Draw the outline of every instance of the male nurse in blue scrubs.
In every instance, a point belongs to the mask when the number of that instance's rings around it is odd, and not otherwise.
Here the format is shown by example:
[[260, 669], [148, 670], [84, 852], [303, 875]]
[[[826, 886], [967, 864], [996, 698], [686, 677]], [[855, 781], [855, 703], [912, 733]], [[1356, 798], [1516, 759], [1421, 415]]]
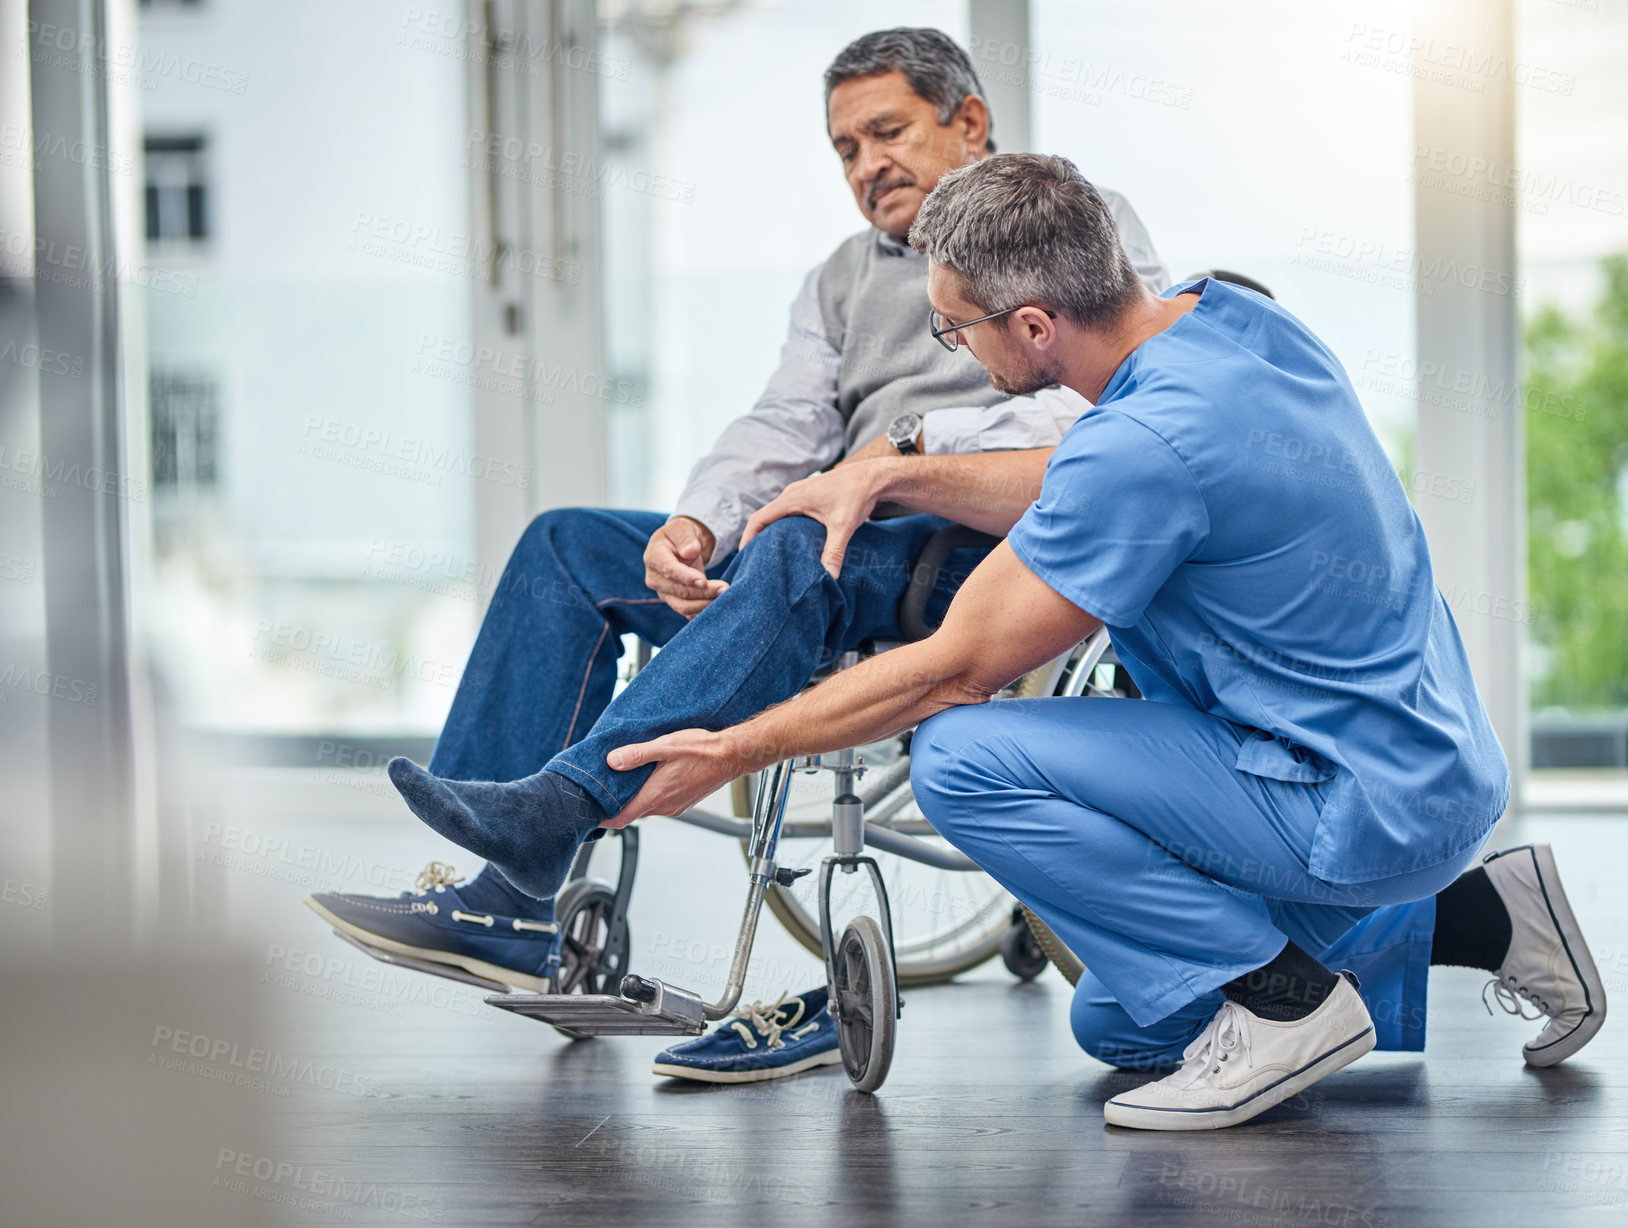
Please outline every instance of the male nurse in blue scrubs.
[[[1376, 1048], [1422, 1049], [1428, 968], [1433, 962], [1482, 967], [1506, 1009], [1536, 1008], [1549, 1022], [1523, 1049], [1528, 1064], [1549, 1066], [1577, 1052], [1604, 1022], [1604, 990], [1545, 845], [1508, 849], [1467, 870], [1509, 801], [1509, 775], [1432, 568], [1422, 529], [1336, 357], [1304, 324], [1265, 296], [1209, 279], [1154, 296], [1137, 281], [1101, 197], [1064, 158], [1002, 154], [946, 176], [922, 207], [910, 241], [928, 256], [933, 333], [981, 360], [996, 388], [1017, 395], [1061, 383], [1094, 402], [1049, 457], [1038, 501], [1015, 508], [1011, 482], [979, 482], [984, 457], [968, 457], [967, 487], [990, 492], [978, 526], [1008, 535], [961, 588], [941, 628], [927, 640], [880, 655], [733, 729], [684, 731], [612, 753], [613, 769], [661, 763], [619, 822], [682, 810], [731, 778], [792, 754], [840, 750], [922, 723], [913, 741], [913, 787], [932, 824], [1039, 915], [1085, 963], [1071, 1018], [1082, 1047], [1116, 1066], [1179, 1068], [1104, 1105], [1109, 1124], [1150, 1129], [1210, 1129], [1246, 1121]], [[878, 502], [926, 500], [906, 458], [887, 458], [798, 481], [752, 519], [747, 536], [780, 516], [808, 515], [827, 526], [826, 556], [840, 569], [841, 548]], [[1145, 700], [992, 698], [1014, 679], [1062, 653], [1103, 624]]]

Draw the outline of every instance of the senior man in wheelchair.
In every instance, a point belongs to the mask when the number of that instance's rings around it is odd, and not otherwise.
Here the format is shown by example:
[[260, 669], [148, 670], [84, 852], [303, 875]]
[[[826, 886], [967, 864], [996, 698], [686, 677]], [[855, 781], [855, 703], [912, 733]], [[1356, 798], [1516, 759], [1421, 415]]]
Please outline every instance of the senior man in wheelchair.
[[[904, 241], [921, 203], [945, 172], [991, 153], [991, 119], [969, 57], [936, 29], [889, 29], [858, 38], [826, 70], [827, 133], [867, 228], [849, 239], [807, 277], [793, 305], [782, 361], [753, 411], [733, 423], [694, 470], [673, 514], [571, 508], [543, 514], [526, 529], [499, 582], [427, 772], [399, 760], [390, 771], [412, 809], [439, 833], [494, 862], [468, 883], [433, 864], [415, 892], [392, 898], [321, 892], [307, 902], [329, 924], [371, 948], [543, 992], [561, 957], [553, 899], [574, 848], [633, 798], [645, 773], [607, 771], [604, 756], [614, 747], [701, 723], [741, 721], [800, 690], [818, 666], [869, 638], [898, 636], [897, 609], [922, 545], [951, 519], [982, 525], [977, 509], [997, 492], [1018, 507], [1039, 492], [1039, 449], [1051, 448], [1086, 404], [1070, 392], [1011, 398], [925, 333], [926, 261]], [[888, 517], [869, 519], [839, 544], [813, 519], [779, 519], [745, 549], [740, 542], [748, 517], [787, 486], [839, 460], [856, 471], [891, 457], [915, 466]], [[821, 993], [788, 1002], [719, 1036], [745, 1035], [736, 1052], [678, 1056], [664, 1066], [714, 1080], [734, 1077], [738, 1058], [755, 1080], [839, 1060]], [[1122, 197], [1108, 196], [1117, 229], [1145, 285], [1161, 290], [1169, 281], [1141, 223]], [[629, 633], [663, 650], [613, 702], [616, 662]], [[937, 617], [984, 550], [952, 554], [928, 610]], [[989, 463], [973, 474], [963, 466], [972, 452]], [[518, 782], [505, 791], [475, 782]]]
[[[960, 589], [941, 628], [928, 639], [879, 655], [732, 729], [683, 731], [611, 753], [618, 772], [660, 765], [616, 822], [678, 811], [735, 776], [789, 756], [850, 746], [914, 724], [912, 784], [932, 824], [1040, 916], [1085, 962], [1071, 1018], [1082, 1047], [1118, 1066], [1180, 1065], [1173, 1074], [1106, 1101], [1109, 1124], [1172, 1131], [1241, 1123], [1379, 1047], [1422, 1049], [1430, 964], [1482, 967], [1506, 1008], [1535, 1007], [1549, 1022], [1522, 1050], [1527, 1064], [1549, 1067], [1579, 1050], [1604, 1022], [1604, 990], [1545, 845], [1507, 849], [1468, 869], [1508, 802], [1508, 768], [1475, 688], [1457, 628], [1434, 579], [1421, 527], [1336, 357], [1299, 320], [1264, 297], [1208, 278], [1155, 297], [1136, 281], [1102, 198], [1065, 159], [1003, 154], [944, 177], [920, 211], [910, 240], [928, 256], [935, 329], [968, 345], [998, 385], [1019, 393], [1059, 382], [1095, 402], [1050, 457], [1024, 458], [1045, 481], [1033, 507], [990, 510], [988, 528], [1010, 531]], [[999, 688], [1103, 626], [1147, 699], [994, 699]], [[784, 515], [813, 516], [839, 545], [880, 498], [897, 497], [899, 464], [888, 462], [799, 481], [752, 518], [755, 530]], [[1321, 459], [1298, 470], [1265, 458], [1256, 443], [1277, 434]], [[1362, 559], [1384, 582], [1375, 590], [1331, 580], [1328, 559]]]

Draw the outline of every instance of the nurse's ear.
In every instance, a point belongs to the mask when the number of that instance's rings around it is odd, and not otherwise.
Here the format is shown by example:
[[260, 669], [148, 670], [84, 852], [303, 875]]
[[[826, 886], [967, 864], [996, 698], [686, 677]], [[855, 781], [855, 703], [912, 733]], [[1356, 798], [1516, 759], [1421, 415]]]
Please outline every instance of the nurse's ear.
[[1025, 339], [1037, 350], [1047, 351], [1057, 343], [1059, 335], [1056, 312], [1035, 306], [1024, 306], [1017, 309], [1012, 316], [1012, 327], [1018, 337]]

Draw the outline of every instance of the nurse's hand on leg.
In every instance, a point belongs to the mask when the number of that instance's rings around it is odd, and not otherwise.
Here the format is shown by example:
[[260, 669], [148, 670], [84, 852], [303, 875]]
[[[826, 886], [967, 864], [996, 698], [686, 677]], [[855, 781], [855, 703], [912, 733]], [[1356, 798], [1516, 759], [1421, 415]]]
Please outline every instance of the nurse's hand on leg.
[[615, 749], [606, 758], [611, 769], [623, 772], [659, 760], [657, 767], [629, 804], [619, 813], [600, 825], [617, 829], [648, 815], [672, 816], [680, 814], [752, 767], [730, 749], [728, 738], [698, 728], [674, 732], [647, 742]]
[[753, 514], [748, 521], [742, 537], [742, 549], [767, 525], [779, 519], [792, 516], [807, 516], [825, 525], [827, 535], [820, 560], [833, 579], [839, 576], [847, 546], [853, 535], [873, 512], [885, 481], [882, 460], [868, 460], [839, 466], [833, 470], [791, 483], [776, 498]]

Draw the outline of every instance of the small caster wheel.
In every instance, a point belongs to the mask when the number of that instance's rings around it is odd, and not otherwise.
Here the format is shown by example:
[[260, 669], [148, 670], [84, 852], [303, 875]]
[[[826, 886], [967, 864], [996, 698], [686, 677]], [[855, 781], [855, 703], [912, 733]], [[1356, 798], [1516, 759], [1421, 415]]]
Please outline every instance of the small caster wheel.
[[[569, 881], [556, 898], [556, 920], [561, 930], [561, 964], [555, 979], [555, 992], [563, 994], [617, 994], [630, 948], [630, 934], [625, 918], [620, 926], [612, 927], [616, 894], [614, 887], [600, 880], [583, 878]], [[588, 1037], [557, 1027], [561, 1034], [576, 1040]]]
[[1001, 950], [1003, 962], [1009, 972], [1021, 981], [1031, 981], [1047, 967], [1049, 960], [1024, 917], [1021, 909], [1014, 909], [1012, 922], [1003, 940]]
[[835, 1020], [844, 1068], [855, 1088], [863, 1092], [871, 1093], [881, 1086], [890, 1068], [895, 1039], [898, 1000], [891, 959], [878, 922], [863, 915], [851, 921], [838, 942], [832, 962], [833, 980], [830, 989], [831, 1011]]
[[1072, 987], [1077, 985], [1084, 971], [1084, 964], [1033, 911], [1020, 904], [1018, 911], [1032, 933], [1034, 940], [1053, 965]]

